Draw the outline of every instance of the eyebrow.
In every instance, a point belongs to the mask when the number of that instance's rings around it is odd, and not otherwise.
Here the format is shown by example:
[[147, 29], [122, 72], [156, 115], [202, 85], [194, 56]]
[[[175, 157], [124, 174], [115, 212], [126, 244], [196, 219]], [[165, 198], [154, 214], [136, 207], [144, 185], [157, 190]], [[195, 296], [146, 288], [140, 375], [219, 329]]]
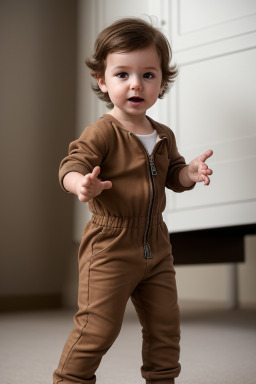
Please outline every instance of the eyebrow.
[[[113, 67], [112, 69], [113, 71], [127, 69], [131, 68], [129, 66], [121, 65], [119, 66]], [[155, 67], [146, 67], [142, 69], [145, 70], [153, 70], [157, 71], [157, 68]]]

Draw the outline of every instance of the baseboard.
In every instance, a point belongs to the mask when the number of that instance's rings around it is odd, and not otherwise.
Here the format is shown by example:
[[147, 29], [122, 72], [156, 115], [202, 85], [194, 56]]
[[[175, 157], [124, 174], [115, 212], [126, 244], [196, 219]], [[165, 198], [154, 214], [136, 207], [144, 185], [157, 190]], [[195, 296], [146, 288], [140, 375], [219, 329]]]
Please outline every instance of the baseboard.
[[62, 308], [62, 296], [59, 292], [59, 294], [44, 294], [22, 295], [12, 295], [0, 296], [0, 312], [8, 312], [19, 311], [30, 310], [49, 309]]

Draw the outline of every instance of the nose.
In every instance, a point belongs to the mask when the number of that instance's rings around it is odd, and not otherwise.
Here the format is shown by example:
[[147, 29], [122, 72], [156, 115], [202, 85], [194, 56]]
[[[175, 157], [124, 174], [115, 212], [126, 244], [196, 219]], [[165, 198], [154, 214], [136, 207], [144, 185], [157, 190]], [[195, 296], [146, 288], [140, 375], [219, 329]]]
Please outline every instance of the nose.
[[135, 75], [133, 76], [132, 76], [131, 80], [130, 89], [133, 90], [141, 90], [142, 88], [142, 86], [139, 76]]

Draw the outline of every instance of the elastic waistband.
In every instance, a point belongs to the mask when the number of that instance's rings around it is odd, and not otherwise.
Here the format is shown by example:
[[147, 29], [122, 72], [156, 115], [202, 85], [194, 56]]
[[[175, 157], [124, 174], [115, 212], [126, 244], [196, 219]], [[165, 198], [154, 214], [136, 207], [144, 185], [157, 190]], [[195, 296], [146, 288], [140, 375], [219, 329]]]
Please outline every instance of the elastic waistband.
[[[96, 214], [93, 214], [91, 218], [91, 222], [97, 225], [114, 228], [141, 228], [145, 227], [147, 221], [147, 217], [128, 217], [112, 216], [108, 216]], [[162, 214], [158, 214], [160, 215], [152, 215], [151, 218], [151, 226], [156, 226], [163, 222], [163, 219]]]

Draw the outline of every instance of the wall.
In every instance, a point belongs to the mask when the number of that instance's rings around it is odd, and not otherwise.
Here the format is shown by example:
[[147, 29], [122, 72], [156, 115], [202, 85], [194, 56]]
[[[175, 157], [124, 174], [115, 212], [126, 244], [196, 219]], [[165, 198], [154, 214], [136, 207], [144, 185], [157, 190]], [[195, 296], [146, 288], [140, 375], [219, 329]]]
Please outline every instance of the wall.
[[66, 153], [70, 138], [74, 137], [75, 121], [76, 29], [76, 1], [70, 0], [8, 0], [0, 2], [0, 31], [1, 81], [0, 98], [1, 112], [0, 116], [1, 130], [1, 193], [0, 292], [1, 306], [12, 308], [24, 305], [38, 306], [38, 296], [42, 299], [42, 306], [59, 305], [64, 282], [65, 264], [72, 246], [72, 199], [61, 191], [57, 177], [59, 163]]

